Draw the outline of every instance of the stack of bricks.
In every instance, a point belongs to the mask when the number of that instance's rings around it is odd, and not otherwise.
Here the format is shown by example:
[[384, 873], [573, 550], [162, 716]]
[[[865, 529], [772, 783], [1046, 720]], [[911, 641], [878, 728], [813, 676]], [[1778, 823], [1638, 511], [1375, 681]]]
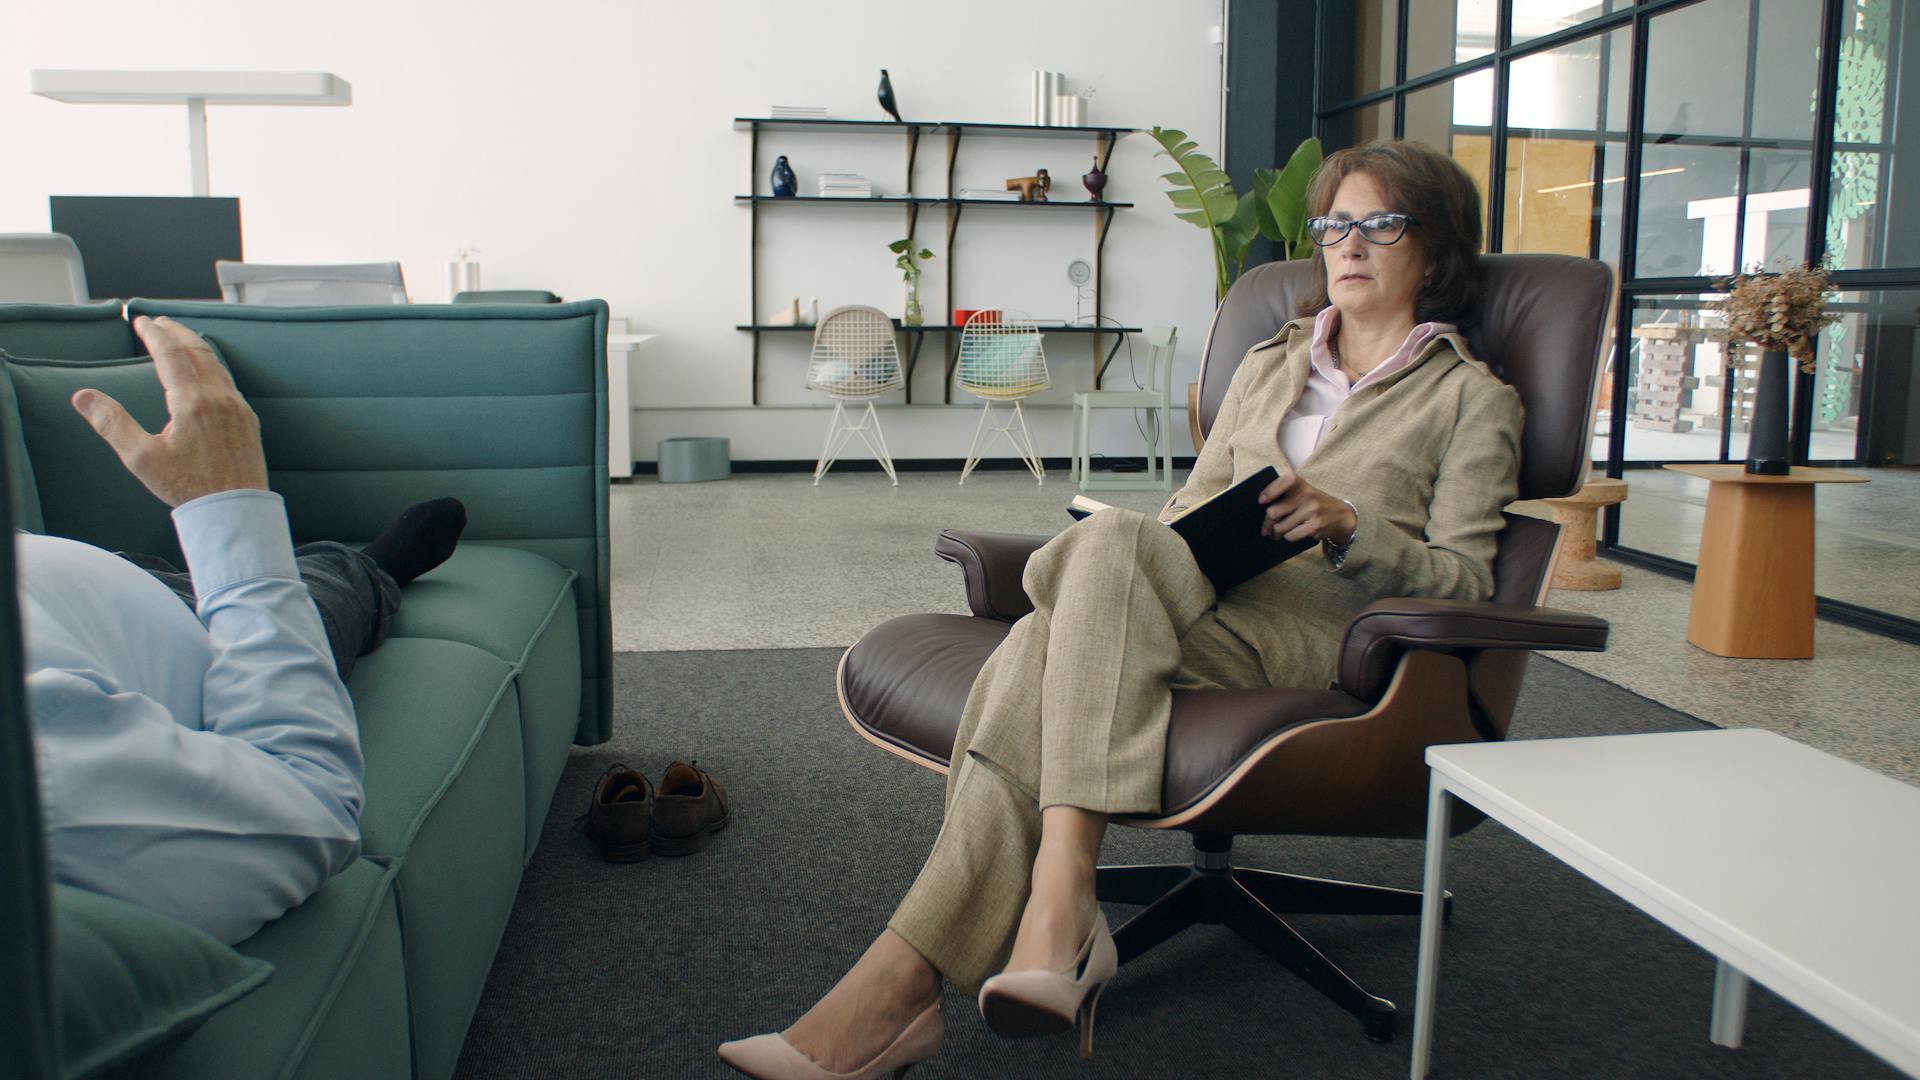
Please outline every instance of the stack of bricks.
[[1637, 391], [1632, 421], [1637, 428], [1681, 434], [1692, 429], [1694, 422], [1681, 416], [1689, 408], [1691, 393], [1698, 381], [1688, 374], [1696, 332], [1693, 328], [1670, 324], [1649, 324], [1634, 328], [1633, 334], [1642, 341], [1637, 378]]

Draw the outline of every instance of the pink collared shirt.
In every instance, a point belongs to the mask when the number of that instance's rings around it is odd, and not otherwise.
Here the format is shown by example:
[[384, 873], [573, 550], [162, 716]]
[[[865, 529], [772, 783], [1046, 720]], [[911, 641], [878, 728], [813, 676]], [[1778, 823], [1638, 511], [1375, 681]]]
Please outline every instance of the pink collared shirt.
[[1311, 370], [1299, 399], [1281, 421], [1277, 437], [1282, 453], [1296, 468], [1306, 463], [1327, 430], [1327, 425], [1339, 408], [1354, 392], [1382, 381], [1408, 365], [1434, 336], [1457, 331], [1456, 325], [1439, 322], [1422, 323], [1413, 328], [1399, 350], [1352, 384], [1334, 356], [1331, 343], [1339, 327], [1339, 310], [1330, 306], [1317, 314], [1309, 352]]

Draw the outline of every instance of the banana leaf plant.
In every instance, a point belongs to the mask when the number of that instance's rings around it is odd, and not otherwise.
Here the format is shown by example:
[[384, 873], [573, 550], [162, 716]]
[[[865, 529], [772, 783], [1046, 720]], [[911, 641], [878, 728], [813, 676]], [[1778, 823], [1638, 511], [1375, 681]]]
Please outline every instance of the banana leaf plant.
[[1307, 258], [1313, 249], [1306, 232], [1306, 195], [1312, 179], [1322, 161], [1322, 148], [1317, 138], [1304, 139], [1281, 169], [1255, 169], [1252, 191], [1238, 194], [1230, 177], [1181, 130], [1155, 127], [1148, 133], [1162, 147], [1158, 154], [1172, 159], [1179, 171], [1163, 174], [1177, 218], [1209, 231], [1213, 243], [1218, 297], [1222, 297], [1244, 268], [1247, 252], [1256, 238], [1264, 237], [1278, 245], [1285, 259]]

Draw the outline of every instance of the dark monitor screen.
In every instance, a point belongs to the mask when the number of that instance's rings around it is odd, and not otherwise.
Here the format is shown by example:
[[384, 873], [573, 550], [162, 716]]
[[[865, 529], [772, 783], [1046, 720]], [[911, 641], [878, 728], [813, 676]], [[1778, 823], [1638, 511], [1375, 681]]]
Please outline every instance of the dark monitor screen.
[[217, 260], [242, 260], [239, 199], [224, 197], [49, 196], [51, 230], [71, 238], [81, 254], [90, 295], [97, 299], [159, 298], [164, 299], [219, 299], [221, 294], [213, 266]]

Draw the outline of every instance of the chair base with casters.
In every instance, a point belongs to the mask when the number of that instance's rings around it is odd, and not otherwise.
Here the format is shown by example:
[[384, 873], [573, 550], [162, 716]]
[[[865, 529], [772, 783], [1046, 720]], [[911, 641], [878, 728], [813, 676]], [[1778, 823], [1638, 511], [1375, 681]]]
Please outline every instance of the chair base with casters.
[[[1196, 833], [1191, 864], [1109, 866], [1097, 868], [1096, 892], [1101, 902], [1144, 906], [1113, 933], [1122, 965], [1188, 927], [1198, 924], [1221, 925], [1236, 933], [1359, 1019], [1367, 1038], [1389, 1042], [1397, 1027], [1396, 1005], [1366, 991], [1307, 940], [1283, 916], [1293, 914], [1320, 914], [1420, 916], [1424, 899], [1421, 891], [1317, 878], [1231, 864], [1233, 836], [1223, 834]], [[1453, 898], [1447, 893], [1443, 917], [1450, 916]]]
[[[1148, 329], [1149, 355], [1147, 387], [1137, 390], [1083, 392], [1074, 394], [1075, 442], [1071, 479], [1077, 481], [1082, 491], [1107, 490], [1173, 490], [1172, 463], [1171, 382], [1173, 360], [1176, 352], [1177, 330], [1169, 326], [1159, 326]], [[1149, 410], [1154, 427], [1148, 438], [1145, 476], [1135, 479], [1093, 478], [1090, 468], [1090, 418], [1093, 409], [1114, 408]]]
[[813, 482], [816, 486], [838, 458], [848, 441], [857, 436], [869, 449], [893, 484], [898, 485], [897, 474], [887, 446], [874, 403], [869, 399], [858, 423], [848, 417], [843, 401], [836, 400], [822, 452], [813, 474]]
[[[992, 445], [997, 437], [1005, 437], [1021, 460], [1036, 478], [1037, 483], [1044, 484], [1045, 472], [1044, 466], [1035, 448], [1025, 421], [1021, 401], [1017, 399], [1012, 402], [1012, 416], [1005, 425], [989, 426], [988, 422], [993, 413], [994, 403], [991, 399], [984, 404], [959, 482], [962, 486], [981, 460], [983, 449]], [[986, 447], [982, 447], [982, 434], [987, 434]]]

